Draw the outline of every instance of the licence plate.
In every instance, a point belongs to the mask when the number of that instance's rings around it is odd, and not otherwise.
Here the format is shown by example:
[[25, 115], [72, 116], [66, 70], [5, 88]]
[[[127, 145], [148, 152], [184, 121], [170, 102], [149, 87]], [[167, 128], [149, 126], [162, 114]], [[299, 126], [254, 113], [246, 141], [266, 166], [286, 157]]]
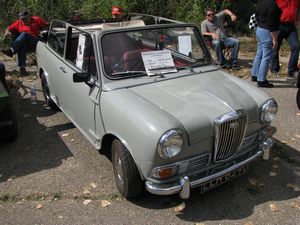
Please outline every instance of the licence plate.
[[224, 175], [206, 182], [201, 185], [201, 193], [205, 192], [222, 184], [228, 181], [245, 173], [248, 171], [248, 165], [244, 165], [244, 166], [238, 168], [228, 173], [224, 174]]

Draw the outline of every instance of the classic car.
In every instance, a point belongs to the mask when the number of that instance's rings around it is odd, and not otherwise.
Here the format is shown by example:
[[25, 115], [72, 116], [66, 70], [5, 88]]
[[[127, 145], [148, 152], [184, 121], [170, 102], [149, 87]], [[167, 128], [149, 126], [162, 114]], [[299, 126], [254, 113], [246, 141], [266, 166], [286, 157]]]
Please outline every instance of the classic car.
[[50, 25], [46, 42], [39, 42], [37, 48], [38, 71], [46, 101], [50, 107], [58, 106], [92, 144], [97, 149], [111, 156], [116, 184], [121, 194], [127, 198], [137, 197], [145, 187], [150, 193], [158, 195], [170, 195], [179, 193], [181, 198], [189, 198], [191, 188], [200, 187], [199, 191], [204, 192], [246, 172], [251, 162], [259, 158], [267, 158], [273, 142], [271, 136], [271, 123], [277, 112], [277, 104], [274, 99], [248, 82], [227, 73], [214, 64], [200, 32], [196, 25], [184, 23], [160, 17], [138, 14], [134, 14], [125, 21], [96, 20], [84, 21], [74, 24], [54, 19]]
[[1, 75], [0, 80], [0, 142], [9, 142], [14, 141], [17, 137], [18, 133], [17, 122], [16, 113], [11, 103], [10, 96], [8, 91], [8, 87], [4, 76], [2, 77]]

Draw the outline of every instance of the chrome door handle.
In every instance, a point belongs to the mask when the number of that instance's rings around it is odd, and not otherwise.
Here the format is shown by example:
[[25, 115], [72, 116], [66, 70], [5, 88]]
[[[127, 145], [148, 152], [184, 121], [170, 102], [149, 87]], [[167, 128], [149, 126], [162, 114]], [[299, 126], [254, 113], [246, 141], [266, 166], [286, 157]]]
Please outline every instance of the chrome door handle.
[[60, 67], [60, 71], [61, 70], [65, 73], [67, 73], [64, 67]]

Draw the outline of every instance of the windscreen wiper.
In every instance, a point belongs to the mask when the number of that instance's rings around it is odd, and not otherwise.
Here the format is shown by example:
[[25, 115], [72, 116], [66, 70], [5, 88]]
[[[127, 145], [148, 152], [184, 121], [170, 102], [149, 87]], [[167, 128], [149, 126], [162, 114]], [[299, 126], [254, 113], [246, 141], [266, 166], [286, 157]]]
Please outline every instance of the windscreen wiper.
[[174, 66], [169, 66], [167, 67], [159, 67], [151, 69], [149, 69], [149, 71], [164, 70], [168, 70], [172, 69], [176, 70], [178, 68]]
[[118, 77], [123, 77], [123, 76], [125, 77], [127, 75], [139, 76], [140, 75], [147, 75], [146, 71], [123, 71], [121, 72], [115, 72], [111, 74], [111, 76]]
[[[177, 72], [177, 70], [189, 69], [190, 71], [191, 66], [171, 66], [169, 67], [161, 67], [157, 68], [149, 69], [149, 71], [154, 73], [154, 75], [158, 75], [162, 74], [173, 73]], [[162, 73], [164, 72], [159, 73], [155, 72], [161, 70], [161, 71], [166, 70], [171, 70], [174, 69], [173, 71], [169, 71]]]

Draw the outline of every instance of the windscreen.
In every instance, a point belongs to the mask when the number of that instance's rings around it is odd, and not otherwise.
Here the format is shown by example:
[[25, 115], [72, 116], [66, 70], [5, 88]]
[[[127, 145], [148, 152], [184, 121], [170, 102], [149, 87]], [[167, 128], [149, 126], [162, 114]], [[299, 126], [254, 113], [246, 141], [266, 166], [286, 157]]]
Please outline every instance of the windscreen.
[[105, 74], [109, 77], [114, 79], [157, 74], [159, 72], [176, 72], [181, 68], [205, 65], [209, 63], [211, 59], [207, 50], [204, 46], [204, 44], [195, 27], [179, 26], [181, 27], [150, 28], [133, 31], [128, 31], [109, 33], [104, 35], [101, 40], [102, 51]]

